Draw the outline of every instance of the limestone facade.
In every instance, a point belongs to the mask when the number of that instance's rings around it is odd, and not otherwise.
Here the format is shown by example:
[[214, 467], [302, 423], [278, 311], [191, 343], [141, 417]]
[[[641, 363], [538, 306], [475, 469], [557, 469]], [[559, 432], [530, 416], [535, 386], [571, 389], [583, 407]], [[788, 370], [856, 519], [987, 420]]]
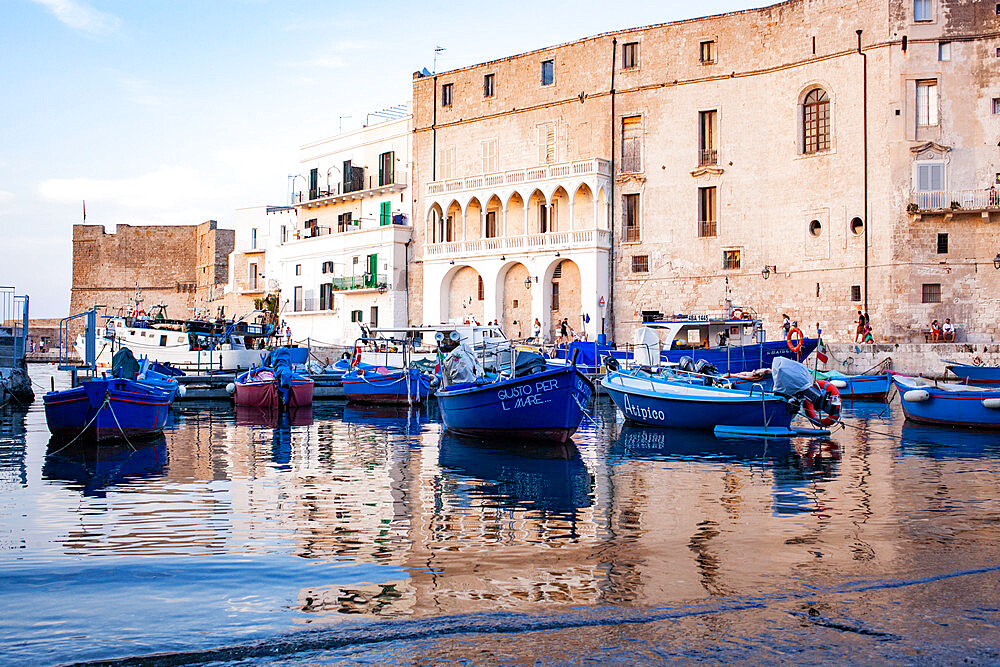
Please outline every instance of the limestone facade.
[[[431, 323], [465, 316], [455, 307], [472, 299], [470, 314], [505, 321], [508, 335], [525, 335], [524, 320], [540, 319], [547, 334], [562, 316], [591, 337], [603, 332], [628, 341], [646, 309], [670, 314], [720, 311], [726, 299], [753, 305], [773, 333], [786, 311], [810, 334], [820, 326], [828, 339], [851, 340], [858, 311], [867, 305], [877, 340], [920, 340], [931, 319], [953, 318], [965, 340], [987, 340], [1000, 334], [1000, 273], [992, 264], [1000, 248], [1000, 208], [988, 188], [1000, 175], [1000, 22], [994, 3], [978, 0], [792, 0], [770, 7], [610, 33], [413, 80], [414, 263], [410, 273], [410, 319]], [[579, 310], [570, 314], [563, 295], [568, 290], [580, 294]], [[482, 280], [481, 294], [472, 292], [467, 266]], [[557, 269], [580, 279], [552, 278]]]

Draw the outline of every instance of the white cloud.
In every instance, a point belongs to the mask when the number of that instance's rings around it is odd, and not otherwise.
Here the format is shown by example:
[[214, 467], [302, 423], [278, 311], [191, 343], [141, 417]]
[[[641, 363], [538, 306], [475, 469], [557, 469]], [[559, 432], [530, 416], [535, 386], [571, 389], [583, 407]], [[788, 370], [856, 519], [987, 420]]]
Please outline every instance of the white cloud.
[[47, 8], [58, 20], [71, 28], [85, 32], [92, 35], [101, 35], [115, 32], [119, 27], [121, 23], [120, 19], [113, 15], [97, 10], [78, 0], [33, 0], [37, 3]]

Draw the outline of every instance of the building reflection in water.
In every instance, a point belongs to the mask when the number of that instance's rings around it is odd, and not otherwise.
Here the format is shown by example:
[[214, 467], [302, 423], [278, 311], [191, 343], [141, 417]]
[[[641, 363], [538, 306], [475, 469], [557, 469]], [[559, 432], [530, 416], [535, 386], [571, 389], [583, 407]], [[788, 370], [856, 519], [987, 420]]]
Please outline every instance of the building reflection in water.
[[0, 491], [12, 491], [17, 487], [24, 487], [27, 483], [27, 473], [25, 463], [25, 421], [26, 411], [16, 406], [8, 405], [0, 407]]

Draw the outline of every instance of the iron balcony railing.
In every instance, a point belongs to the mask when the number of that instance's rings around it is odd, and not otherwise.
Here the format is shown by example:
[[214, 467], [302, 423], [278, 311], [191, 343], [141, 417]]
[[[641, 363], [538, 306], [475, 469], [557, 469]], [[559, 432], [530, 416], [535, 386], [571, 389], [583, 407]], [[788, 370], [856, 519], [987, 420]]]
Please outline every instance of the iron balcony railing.
[[718, 165], [717, 156], [717, 149], [703, 149], [699, 151], [699, 166]]
[[358, 289], [376, 289], [382, 287], [387, 287], [387, 276], [384, 274], [362, 274], [364, 275], [346, 277], [332, 278], [333, 291], [342, 291]]
[[983, 210], [989, 208], [1000, 208], [1000, 192], [995, 188], [968, 190], [916, 191], [910, 192], [909, 201], [911, 207], [915, 206], [917, 210]]
[[347, 186], [342, 182], [330, 183], [328, 187], [319, 187], [313, 190], [299, 190], [293, 193], [293, 203], [300, 204], [306, 202], [347, 195], [351, 195], [349, 199], [364, 195], [373, 190], [384, 187], [396, 185], [406, 185], [406, 172], [397, 170], [391, 173], [376, 174], [364, 176], [360, 179], [353, 179]]

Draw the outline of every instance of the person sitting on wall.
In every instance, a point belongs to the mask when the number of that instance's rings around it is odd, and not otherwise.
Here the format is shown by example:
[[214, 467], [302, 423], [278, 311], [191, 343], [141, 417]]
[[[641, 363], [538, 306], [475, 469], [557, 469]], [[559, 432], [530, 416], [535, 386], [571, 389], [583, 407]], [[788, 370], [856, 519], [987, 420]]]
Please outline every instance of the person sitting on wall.
[[941, 337], [941, 328], [939, 323], [936, 319], [932, 321], [930, 326], [931, 342], [939, 342]]
[[954, 326], [951, 322], [950, 318], [946, 318], [945, 322], [942, 328], [943, 340], [946, 342], [955, 342], [955, 330]]

